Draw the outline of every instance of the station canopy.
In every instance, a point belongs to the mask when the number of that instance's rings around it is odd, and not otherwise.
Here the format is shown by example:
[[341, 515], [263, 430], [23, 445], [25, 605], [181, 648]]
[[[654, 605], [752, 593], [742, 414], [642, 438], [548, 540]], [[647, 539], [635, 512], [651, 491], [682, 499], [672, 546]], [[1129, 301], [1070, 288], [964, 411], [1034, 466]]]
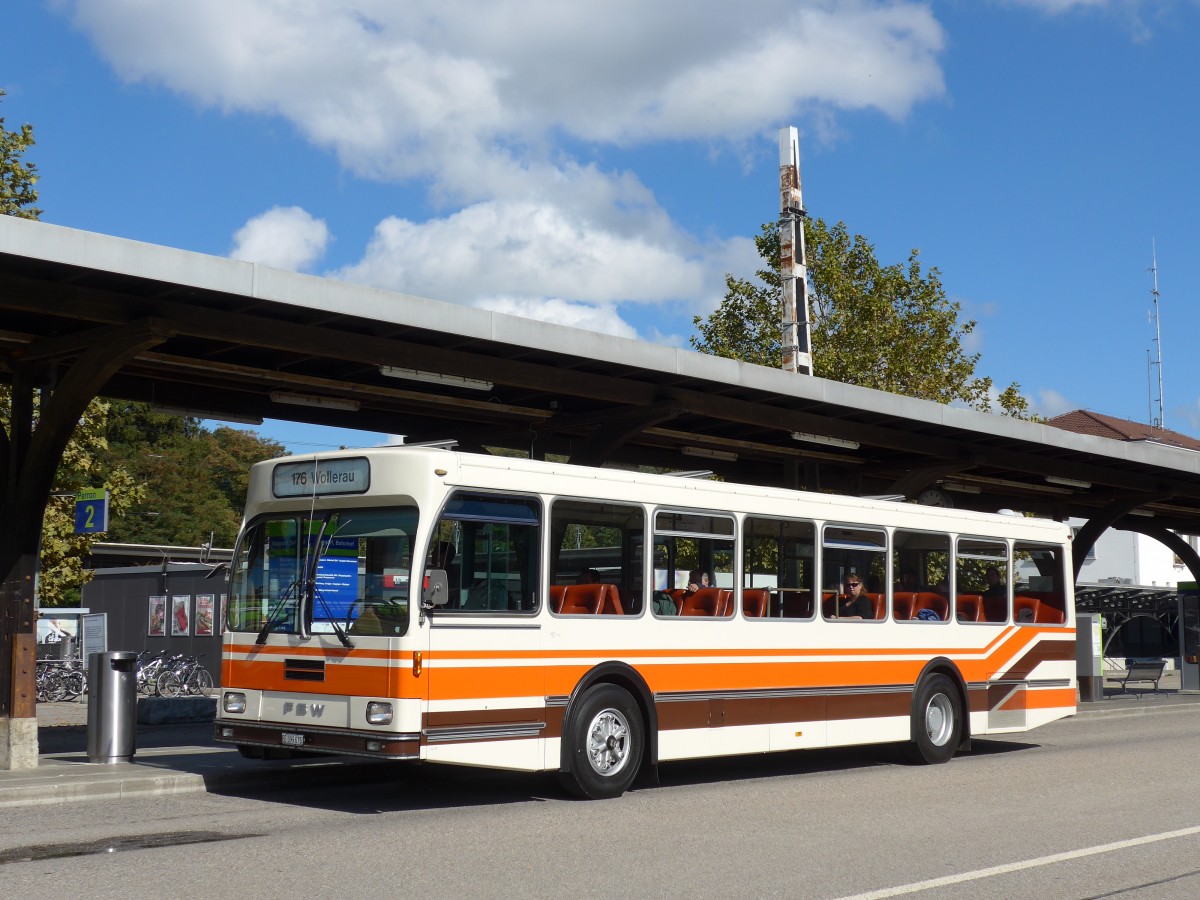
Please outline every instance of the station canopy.
[[338, 281], [10, 217], [0, 217], [0, 380], [10, 379], [14, 365], [33, 366], [47, 388], [73, 358], [132, 328], [163, 336], [161, 341], [128, 362], [96, 393], [207, 418], [238, 420], [282, 419], [405, 436], [407, 441], [457, 440], [460, 449], [509, 448], [586, 464], [645, 465], [678, 470], [712, 470], [728, 480], [930, 502], [993, 511], [1004, 508], [1047, 515], [1088, 517], [1114, 505], [1183, 533], [1200, 532], [1200, 453], [1153, 440], [1117, 441], [696, 353]]

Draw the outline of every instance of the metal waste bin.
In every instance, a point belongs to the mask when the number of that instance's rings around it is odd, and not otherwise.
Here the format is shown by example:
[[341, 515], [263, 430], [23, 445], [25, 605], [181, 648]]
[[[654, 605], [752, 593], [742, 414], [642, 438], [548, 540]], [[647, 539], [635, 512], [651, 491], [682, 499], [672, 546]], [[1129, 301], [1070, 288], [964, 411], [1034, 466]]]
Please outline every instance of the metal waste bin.
[[112, 651], [92, 654], [88, 656], [88, 716], [87, 755], [90, 763], [114, 763], [131, 761], [135, 751], [136, 715], [136, 674], [137, 654], [131, 651]]

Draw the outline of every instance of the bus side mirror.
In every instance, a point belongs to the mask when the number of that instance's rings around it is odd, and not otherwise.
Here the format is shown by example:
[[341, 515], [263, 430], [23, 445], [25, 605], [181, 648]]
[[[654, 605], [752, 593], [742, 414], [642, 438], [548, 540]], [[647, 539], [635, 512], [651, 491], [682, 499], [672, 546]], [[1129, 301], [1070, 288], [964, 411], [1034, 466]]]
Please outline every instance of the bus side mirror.
[[422, 606], [427, 609], [447, 605], [450, 599], [447, 572], [442, 569], [432, 569], [427, 571], [424, 581], [422, 595]]

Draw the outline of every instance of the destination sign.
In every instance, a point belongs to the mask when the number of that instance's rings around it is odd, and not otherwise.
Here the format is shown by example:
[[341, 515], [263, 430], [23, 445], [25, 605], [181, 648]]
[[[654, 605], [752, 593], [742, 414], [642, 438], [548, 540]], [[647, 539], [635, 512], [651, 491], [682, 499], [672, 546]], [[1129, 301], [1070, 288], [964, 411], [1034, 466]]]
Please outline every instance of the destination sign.
[[278, 464], [273, 471], [272, 492], [277, 498], [356, 494], [364, 493], [369, 489], [370, 477], [369, 461], [362, 457]]

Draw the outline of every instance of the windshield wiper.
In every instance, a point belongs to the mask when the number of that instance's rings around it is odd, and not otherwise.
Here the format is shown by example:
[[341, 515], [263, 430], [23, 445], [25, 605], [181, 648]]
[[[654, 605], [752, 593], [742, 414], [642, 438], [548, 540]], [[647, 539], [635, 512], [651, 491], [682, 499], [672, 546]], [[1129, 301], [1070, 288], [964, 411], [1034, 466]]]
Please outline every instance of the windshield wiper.
[[292, 592], [299, 584], [299, 579], [294, 579], [279, 596], [274, 605], [269, 611], [262, 629], [257, 636], [255, 644], [260, 646], [264, 644], [273, 626], [282, 622], [286, 619], [277, 617], [285, 603], [290, 599]]
[[314, 595], [315, 599], [319, 600], [324, 611], [325, 617], [332, 627], [341, 644], [348, 649], [354, 649], [355, 646], [341, 626], [333, 616], [330, 608], [321, 591], [314, 588]]

